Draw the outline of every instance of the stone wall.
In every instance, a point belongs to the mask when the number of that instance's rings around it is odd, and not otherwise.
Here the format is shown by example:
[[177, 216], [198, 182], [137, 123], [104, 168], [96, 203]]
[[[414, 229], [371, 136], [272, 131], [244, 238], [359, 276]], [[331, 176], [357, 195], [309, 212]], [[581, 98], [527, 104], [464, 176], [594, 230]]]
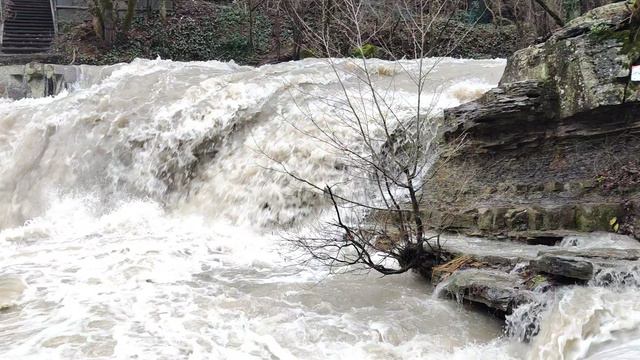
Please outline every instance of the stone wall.
[[638, 29], [628, 23], [628, 10], [624, 3], [616, 3], [595, 10], [573, 21], [546, 42], [517, 52], [509, 61], [501, 85], [478, 100], [447, 111], [445, 115], [445, 147], [453, 148], [464, 138], [464, 146], [456, 154], [442, 159], [425, 195], [425, 220], [432, 226], [477, 235], [518, 238], [540, 243], [553, 242], [572, 232], [609, 231], [626, 231], [640, 238], [640, 172], [640, 136], [640, 87], [630, 80], [630, 68], [640, 57], [640, 42], [630, 35]]

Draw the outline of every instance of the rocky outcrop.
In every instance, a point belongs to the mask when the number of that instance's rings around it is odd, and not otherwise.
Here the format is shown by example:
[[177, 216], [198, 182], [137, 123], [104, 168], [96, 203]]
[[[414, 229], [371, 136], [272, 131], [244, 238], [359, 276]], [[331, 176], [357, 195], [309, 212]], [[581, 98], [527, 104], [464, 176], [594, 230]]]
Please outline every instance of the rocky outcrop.
[[[442, 252], [450, 261], [433, 269], [432, 281], [437, 287], [436, 293], [441, 294], [446, 293], [461, 302], [469, 302], [483, 305], [500, 315], [510, 314], [516, 307], [526, 303], [539, 301], [540, 295], [557, 287], [567, 284], [631, 285], [638, 286], [640, 277], [640, 245], [632, 239], [621, 235], [611, 235], [608, 242], [601, 242], [602, 247], [588, 248], [575, 245], [566, 241], [561, 248], [538, 245], [528, 245], [510, 241], [498, 241], [481, 238], [470, 238], [450, 235], [442, 238]], [[576, 236], [575, 243], [588, 244], [594, 238]], [[597, 234], [602, 238], [607, 238], [606, 234]]]
[[533, 301], [535, 295], [529, 290], [525, 289], [524, 279], [517, 275], [511, 274], [496, 270], [474, 269], [468, 269], [455, 272], [444, 282], [442, 288], [460, 300], [464, 300], [485, 305], [489, 308], [504, 313], [510, 312], [517, 306], [527, 302]]
[[621, 231], [640, 237], [640, 157], [640, 83], [631, 82], [631, 66], [640, 61], [640, 39], [631, 35], [638, 29], [628, 24], [628, 9], [624, 3], [615, 3], [595, 10], [571, 22], [546, 42], [517, 52], [509, 61], [500, 85], [477, 100], [445, 112], [445, 148], [458, 150], [443, 157], [425, 191], [424, 219], [429, 226], [476, 235], [521, 239], [531, 243], [554, 244], [569, 233], [597, 231]]
[[567, 118], [587, 111], [609, 106], [616, 106], [626, 102], [637, 102], [640, 98], [640, 94], [635, 87], [629, 88], [631, 66], [637, 63], [640, 53], [640, 39], [634, 39], [633, 30], [628, 24], [629, 12], [626, 2], [617, 2], [594, 10], [572, 21], [564, 28], [557, 32], [545, 43], [519, 51], [509, 60], [501, 85], [527, 80], [535, 80], [548, 83], [559, 96], [559, 118]]
[[639, 31], [638, 26], [629, 24], [629, 11], [623, 1], [594, 10], [571, 22], [544, 43], [517, 52], [509, 61], [499, 87], [490, 91], [479, 99], [445, 112], [443, 141], [444, 155], [434, 167], [434, 173], [425, 187], [423, 219], [430, 227], [460, 234], [481, 236], [477, 238], [458, 235], [443, 240], [445, 264], [432, 268], [432, 281], [442, 293], [448, 293], [459, 300], [481, 304], [501, 313], [509, 313], [518, 305], [536, 300], [536, 295], [566, 284], [640, 285], [640, 200], [640, 82], [631, 81], [631, 67], [640, 63], [640, 37], [633, 36]]

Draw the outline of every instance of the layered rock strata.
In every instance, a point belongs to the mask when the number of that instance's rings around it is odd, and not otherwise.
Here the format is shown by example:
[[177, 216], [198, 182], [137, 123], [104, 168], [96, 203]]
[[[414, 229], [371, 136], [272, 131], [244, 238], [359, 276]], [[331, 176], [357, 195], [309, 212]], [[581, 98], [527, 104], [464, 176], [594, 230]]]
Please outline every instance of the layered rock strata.
[[500, 85], [477, 100], [445, 112], [445, 149], [458, 149], [455, 153], [444, 156], [434, 168], [436, 172], [425, 193], [424, 218], [430, 226], [473, 235], [519, 239], [534, 243], [553, 244], [572, 232], [612, 231], [640, 236], [640, 83], [631, 81], [632, 66], [640, 61], [640, 37], [634, 37], [637, 27], [628, 23], [629, 12], [624, 3], [615, 3], [592, 11], [570, 23], [544, 43], [517, 52], [509, 61]]

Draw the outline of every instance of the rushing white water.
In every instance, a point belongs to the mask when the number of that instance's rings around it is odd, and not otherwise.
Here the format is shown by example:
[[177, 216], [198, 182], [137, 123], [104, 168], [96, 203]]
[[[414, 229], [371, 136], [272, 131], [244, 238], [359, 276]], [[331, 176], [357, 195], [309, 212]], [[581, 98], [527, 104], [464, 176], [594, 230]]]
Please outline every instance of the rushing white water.
[[[325, 269], [300, 266], [277, 235], [280, 228], [322, 213], [323, 201], [305, 192], [287, 176], [270, 171], [263, 151], [317, 182], [340, 180], [343, 166], [336, 155], [291, 127], [306, 129], [302, 114], [307, 110], [328, 123], [337, 110], [323, 99], [337, 97], [338, 82], [326, 60], [310, 60], [253, 68], [218, 62], [194, 63], [140, 60], [106, 69], [89, 68], [73, 90], [51, 98], [0, 102], [0, 227], [0, 358], [7, 359], [322, 359], [327, 358], [424, 359], [531, 359], [616, 358], [637, 354], [636, 337], [638, 312], [633, 289], [571, 288], [556, 295], [534, 343], [526, 346], [504, 336], [501, 321], [430, 295], [431, 287], [411, 275], [384, 278], [350, 275], [328, 276]], [[423, 106], [432, 112], [470, 100], [496, 84], [504, 67], [504, 60], [477, 61], [433, 59]], [[409, 75], [415, 70], [415, 62], [371, 62], [375, 83], [393, 95], [393, 107], [399, 116], [411, 116], [417, 96]], [[348, 60], [335, 60], [349, 92], [366, 98], [357, 84], [358, 68]]]

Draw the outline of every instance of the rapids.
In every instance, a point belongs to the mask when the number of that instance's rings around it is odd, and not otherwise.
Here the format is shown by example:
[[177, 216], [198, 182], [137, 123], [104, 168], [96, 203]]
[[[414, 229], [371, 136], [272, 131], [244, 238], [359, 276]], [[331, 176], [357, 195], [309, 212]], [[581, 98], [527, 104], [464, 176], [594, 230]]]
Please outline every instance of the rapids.
[[[325, 100], [337, 96], [338, 82], [326, 60], [307, 60], [253, 68], [218, 62], [186, 63], [147, 59], [103, 68], [79, 67], [81, 81], [56, 97], [0, 102], [0, 306], [0, 359], [443, 359], [628, 359], [640, 357], [638, 291], [632, 288], [570, 287], [549, 297], [539, 336], [526, 345], [504, 335], [503, 321], [432, 295], [432, 287], [411, 274], [393, 277], [350, 274], [328, 275], [325, 269], [301, 265], [279, 236], [281, 229], [322, 215], [326, 203], [304, 191], [286, 175], [271, 172], [265, 153], [319, 183], [341, 180], [343, 165], [335, 154], [291, 127], [304, 128], [301, 112], [310, 111], [329, 123], [337, 110]], [[474, 98], [497, 83], [505, 66], [504, 60], [427, 59], [431, 71], [423, 97], [425, 109], [433, 114]], [[388, 90], [398, 115], [410, 117], [417, 96], [409, 74], [415, 71], [415, 62], [371, 62], [376, 84]], [[335, 60], [349, 92], [366, 98], [358, 83], [358, 71], [350, 60]], [[512, 326], [527, 326], [514, 320]]]

